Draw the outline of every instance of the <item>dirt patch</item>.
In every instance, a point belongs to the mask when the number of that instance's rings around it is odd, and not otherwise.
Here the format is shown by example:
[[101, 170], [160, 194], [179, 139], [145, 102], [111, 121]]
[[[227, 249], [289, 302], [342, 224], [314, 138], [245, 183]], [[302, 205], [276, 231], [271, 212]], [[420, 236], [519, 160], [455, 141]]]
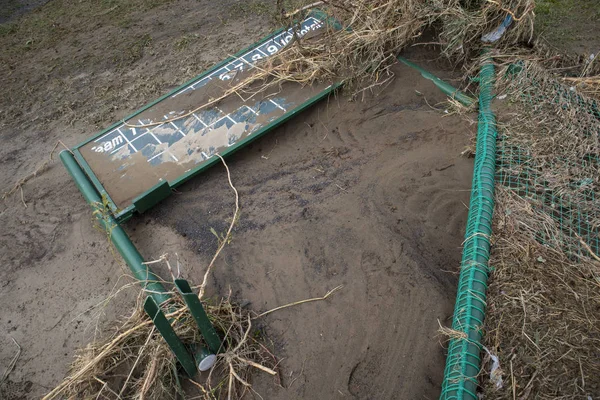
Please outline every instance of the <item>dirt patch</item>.
[[563, 54], [588, 56], [592, 54], [597, 55], [600, 51], [600, 40], [597, 33], [600, 16], [600, 4], [594, 0], [585, 0], [581, 1], [569, 0], [562, 1], [550, 0], [536, 1], [536, 29], [546, 43]]
[[[445, 322], [453, 310], [456, 270], [467, 212], [472, 162], [459, 156], [475, 129], [460, 119], [433, 108], [444, 98], [437, 88], [407, 67], [395, 66], [398, 78], [376, 97], [370, 96], [363, 102], [350, 102], [344, 97], [330, 97], [228, 159], [233, 181], [240, 192], [242, 215], [232, 241], [217, 264], [209, 294], [219, 297], [231, 289], [235, 298], [257, 311], [319, 295], [340, 284], [346, 285], [328, 301], [308, 304], [274, 313], [263, 320], [260, 327], [272, 340], [276, 354], [283, 359], [281, 382], [287, 389], [277, 387], [269, 376], [256, 375], [255, 388], [264, 398], [435, 398], [439, 393], [445, 356], [436, 334], [439, 320]], [[15, 31], [0, 38], [10, 51], [1, 56], [10, 73], [0, 78], [8, 96], [0, 99], [2, 136], [0, 184], [7, 189], [18, 177], [31, 173], [59, 138], [72, 146], [214, 63], [261, 38], [269, 28], [259, 17], [232, 12], [233, 2], [218, 3], [191, 1], [136, 2], [145, 6], [126, 14], [119, 1], [84, 17], [85, 3], [56, 0], [21, 18]], [[121, 258], [111, 252], [104, 233], [94, 228], [89, 210], [65, 170], [57, 162], [44, 174], [24, 187], [25, 209], [16, 196], [7, 200], [0, 214], [3, 226], [0, 282], [3, 310], [0, 316], [0, 366], [7, 366], [15, 352], [10, 337], [14, 337], [24, 350], [2, 393], [3, 398], [37, 398], [62, 380], [75, 351], [132, 305], [137, 288], [127, 289], [105, 307], [101, 302], [128, 280]], [[217, 166], [181, 187], [176, 194], [146, 214], [133, 219], [125, 226], [143, 255], [150, 260], [166, 252], [179, 254], [187, 277], [197, 283], [218, 242], [209, 229], [224, 232], [233, 211], [233, 199], [222, 168]], [[445, 79], [452, 76], [427, 59], [428, 52], [407, 55]], [[43, 23], [49, 34], [24, 46], [34, 23]], [[62, 11], [66, 6], [74, 7], [69, 20]]]

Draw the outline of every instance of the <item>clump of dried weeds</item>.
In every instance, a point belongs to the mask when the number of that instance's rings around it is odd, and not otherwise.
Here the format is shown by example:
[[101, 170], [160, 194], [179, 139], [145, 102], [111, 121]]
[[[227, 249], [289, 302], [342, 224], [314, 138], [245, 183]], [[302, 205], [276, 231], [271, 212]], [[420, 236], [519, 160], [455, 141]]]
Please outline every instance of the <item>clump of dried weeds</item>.
[[499, 72], [498, 93], [507, 97], [497, 102], [499, 126], [498, 180], [493, 241], [490, 266], [494, 269], [489, 286], [484, 345], [499, 357], [504, 376], [504, 387], [498, 388], [492, 384], [483, 383], [485, 397], [503, 399], [585, 399], [600, 392], [600, 260], [598, 256], [600, 228], [600, 118], [592, 100], [567, 86], [562, 85], [534, 62], [527, 62], [519, 65], [508, 66]]
[[431, 27], [436, 28], [438, 42], [444, 55], [455, 62], [472, 61], [482, 47], [481, 36], [497, 29], [508, 15], [512, 15], [514, 20], [510, 28], [494, 46], [499, 49], [510, 47], [521, 41], [532, 41], [534, 0], [511, 0], [503, 2], [476, 0], [329, 0], [309, 4], [290, 13], [283, 9], [278, 21], [297, 27], [301, 16], [318, 6], [328, 21], [319, 29], [300, 38], [297, 33], [286, 47], [272, 56], [257, 63], [251, 73], [238, 73], [219, 90], [219, 94], [190, 111], [169, 119], [131, 127], [147, 127], [187, 117], [203, 108], [213, 107], [229, 96], [239, 96], [245, 100], [280, 90], [283, 84], [311, 85], [318, 82], [327, 84], [344, 83], [355, 96], [378, 85], [384, 85], [394, 76], [390, 69], [400, 51], [420, 38], [424, 31]]
[[[266, 346], [260, 343], [258, 331], [253, 329], [250, 313], [226, 298], [215, 304], [204, 303], [205, 309], [217, 331], [223, 339], [223, 351], [219, 353], [216, 364], [201, 381], [181, 378], [182, 374], [177, 370], [175, 357], [161, 335], [156, 331], [152, 322], [144, 312], [140, 302], [131, 315], [105, 340], [92, 343], [79, 351], [70, 373], [63, 382], [47, 395], [43, 399], [68, 398], [124, 399], [162, 399], [177, 398], [178, 394], [184, 395], [183, 386], [193, 385], [199, 389], [201, 397], [206, 399], [225, 398], [239, 398], [252, 389], [248, 379], [251, 369], [258, 369], [273, 375], [276, 361]], [[177, 293], [172, 293], [172, 300], [163, 306], [178, 336], [183, 342], [206, 346], [187, 307]]]

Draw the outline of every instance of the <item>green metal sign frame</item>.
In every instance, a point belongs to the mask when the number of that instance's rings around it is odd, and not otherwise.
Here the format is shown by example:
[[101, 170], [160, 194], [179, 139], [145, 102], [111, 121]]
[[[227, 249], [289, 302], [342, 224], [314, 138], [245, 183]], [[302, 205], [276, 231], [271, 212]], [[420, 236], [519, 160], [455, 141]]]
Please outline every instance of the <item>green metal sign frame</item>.
[[[142, 213], [167, 197], [172, 193], [171, 189], [175, 188], [204, 171], [220, 160], [214, 155], [200, 165], [190, 170], [173, 180], [161, 182], [144, 192], [133, 200], [125, 209], [119, 209], [82, 154], [80, 149], [118, 127], [122, 123], [135, 117], [164, 100], [206, 77], [247, 52], [264, 44], [285, 30], [279, 29], [268, 36], [217, 64], [208, 70], [154, 101], [148, 104], [122, 120], [116, 122], [96, 135], [72, 148], [72, 154], [79, 165], [101, 197], [103, 202], [119, 224], [127, 220], [136, 212]], [[226, 157], [292, 118], [315, 103], [330, 95], [341, 86], [341, 83], [334, 83], [290, 111], [261, 127], [250, 135], [240, 140], [220, 153], [221, 156]], [[308, 15], [317, 18], [327, 24], [331, 24], [330, 19], [322, 11], [314, 11]]]

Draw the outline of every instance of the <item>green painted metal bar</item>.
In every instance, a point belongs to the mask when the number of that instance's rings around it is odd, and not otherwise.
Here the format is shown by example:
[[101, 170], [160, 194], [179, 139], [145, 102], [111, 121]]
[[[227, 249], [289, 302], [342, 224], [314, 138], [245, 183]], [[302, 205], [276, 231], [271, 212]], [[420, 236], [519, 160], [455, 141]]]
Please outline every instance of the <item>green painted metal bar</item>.
[[92, 208], [93, 212], [101, 226], [105, 229], [115, 247], [121, 255], [129, 267], [134, 276], [140, 281], [144, 290], [148, 292], [158, 304], [168, 301], [170, 297], [167, 291], [160, 282], [161, 280], [148, 266], [143, 264], [144, 260], [124, 230], [115, 220], [112, 215], [106, 208], [102, 199], [77, 162], [71, 152], [67, 151], [61, 151], [60, 156], [61, 160], [85, 199]]
[[440, 400], [478, 400], [477, 391], [481, 360], [481, 343], [483, 324], [485, 315], [487, 282], [489, 273], [490, 239], [492, 232], [492, 221], [494, 205], [494, 194], [496, 159], [496, 143], [497, 135], [495, 115], [491, 109], [491, 105], [494, 76], [494, 67], [492, 59], [488, 56], [483, 62], [480, 73], [479, 115], [476, 153], [470, 203], [461, 267], [452, 327], [455, 330], [465, 334], [465, 338], [454, 338], [450, 340]]
[[170, 323], [158, 305], [152, 297], [149, 295], [144, 303], [144, 309], [150, 317], [157, 328], [188, 375], [189, 377], [193, 377], [197, 371], [196, 364], [192, 356], [176, 334]]
[[221, 350], [222, 345], [221, 340], [218, 335], [209, 319], [197, 294], [193, 292], [188, 282], [183, 279], [175, 279], [175, 285], [181, 294], [193, 317], [202, 335], [212, 352], [216, 354]]
[[437, 77], [419, 66], [415, 64], [403, 57], [399, 56], [396, 58], [401, 62], [410, 67], [420, 72], [423, 77], [430, 80], [441, 90], [449, 97], [458, 101], [465, 106], [469, 106], [475, 103], [475, 99], [472, 98], [453, 86]]

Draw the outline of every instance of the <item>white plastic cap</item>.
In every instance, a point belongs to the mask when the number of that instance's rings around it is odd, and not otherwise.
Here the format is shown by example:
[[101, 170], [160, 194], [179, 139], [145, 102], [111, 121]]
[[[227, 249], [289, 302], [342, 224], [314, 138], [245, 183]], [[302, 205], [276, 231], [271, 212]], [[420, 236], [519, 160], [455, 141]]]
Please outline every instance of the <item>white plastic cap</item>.
[[199, 371], [203, 372], [208, 370], [212, 368], [213, 367], [215, 363], [217, 358], [215, 354], [210, 354], [202, 359], [199, 363], [198, 366]]

